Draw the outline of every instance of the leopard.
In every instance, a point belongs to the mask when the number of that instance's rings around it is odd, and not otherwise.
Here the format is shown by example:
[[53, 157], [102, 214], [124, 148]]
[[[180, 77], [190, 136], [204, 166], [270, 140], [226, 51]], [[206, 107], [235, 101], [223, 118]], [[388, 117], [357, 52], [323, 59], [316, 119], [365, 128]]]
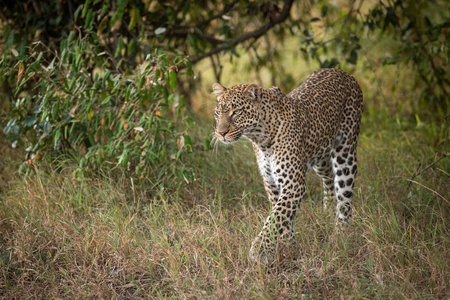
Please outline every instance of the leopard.
[[352, 199], [354, 192], [355, 178], [358, 171], [357, 162], [357, 145], [363, 109], [363, 93], [356, 79], [350, 74], [340, 69], [323, 68], [316, 71], [297, 88], [285, 95], [279, 87], [263, 88], [255, 84], [239, 84], [227, 88], [218, 83], [212, 84], [212, 90], [216, 97], [214, 135], [217, 140], [226, 144], [233, 144], [243, 137], [251, 141], [259, 170], [263, 178], [265, 191], [271, 204], [271, 210], [260, 232], [252, 242], [249, 254], [251, 260], [267, 264], [273, 262], [277, 251], [277, 245], [288, 240], [296, 241], [293, 221], [300, 205], [306, 194], [306, 173], [312, 168], [323, 182], [323, 207], [335, 206], [334, 218], [336, 227], [347, 227], [352, 215]]

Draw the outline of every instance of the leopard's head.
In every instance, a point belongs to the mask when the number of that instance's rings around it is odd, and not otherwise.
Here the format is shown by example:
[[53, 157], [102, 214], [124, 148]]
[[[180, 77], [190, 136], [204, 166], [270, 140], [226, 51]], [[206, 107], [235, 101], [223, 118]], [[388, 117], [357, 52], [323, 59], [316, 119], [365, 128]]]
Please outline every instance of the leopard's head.
[[254, 84], [242, 84], [227, 88], [224, 87], [218, 83], [214, 83], [212, 87], [214, 93], [217, 97], [217, 103], [214, 116], [216, 121], [216, 125], [214, 129], [217, 139], [225, 143], [234, 143], [246, 132], [244, 131], [258, 123], [258, 105], [260, 101], [261, 93], [261, 88]]

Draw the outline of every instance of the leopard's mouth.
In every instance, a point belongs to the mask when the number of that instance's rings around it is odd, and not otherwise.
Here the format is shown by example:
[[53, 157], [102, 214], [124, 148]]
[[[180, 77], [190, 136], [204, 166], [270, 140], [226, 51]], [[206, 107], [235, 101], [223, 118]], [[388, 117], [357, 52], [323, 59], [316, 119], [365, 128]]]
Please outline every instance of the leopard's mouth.
[[217, 133], [216, 132], [216, 136], [218, 140], [226, 144], [231, 144], [237, 142], [242, 135], [241, 133], [232, 134], [230, 135], [226, 134], [225, 136], [220, 135]]

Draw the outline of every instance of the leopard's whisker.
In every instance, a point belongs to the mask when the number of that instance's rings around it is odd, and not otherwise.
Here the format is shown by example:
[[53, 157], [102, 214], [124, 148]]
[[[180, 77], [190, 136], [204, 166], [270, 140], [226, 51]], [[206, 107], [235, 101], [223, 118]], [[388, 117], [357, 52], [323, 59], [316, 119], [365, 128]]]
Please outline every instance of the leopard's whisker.
[[214, 150], [214, 152], [217, 158], [218, 155], [218, 147], [219, 141], [217, 137], [215, 137]]

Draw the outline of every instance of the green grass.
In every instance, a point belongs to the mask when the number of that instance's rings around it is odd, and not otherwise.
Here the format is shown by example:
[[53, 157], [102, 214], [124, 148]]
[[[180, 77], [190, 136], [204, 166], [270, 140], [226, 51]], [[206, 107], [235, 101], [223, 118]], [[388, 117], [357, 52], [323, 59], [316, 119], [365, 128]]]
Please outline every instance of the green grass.
[[[358, 151], [359, 172], [354, 193], [354, 218], [346, 233], [335, 236], [333, 213], [322, 209], [321, 181], [312, 173], [307, 176], [308, 193], [295, 219], [297, 244], [281, 247], [275, 267], [267, 268], [251, 263], [248, 254], [252, 240], [258, 234], [270, 208], [249, 142], [245, 140], [231, 146], [221, 145], [213, 151], [198, 151], [192, 155], [195, 180], [178, 188], [170, 187], [152, 189], [153, 184], [144, 180], [133, 180], [124, 174], [85, 174], [69, 161], [60, 173], [54, 173], [50, 167], [41, 161], [31, 175], [23, 177], [15, 173], [23, 155], [0, 142], [0, 223], [0, 298], [8, 299], [45, 298], [105, 298], [272, 299], [342, 299], [448, 299], [450, 292], [450, 162], [447, 157], [419, 174], [415, 174], [437, 160], [442, 152], [448, 153], [448, 148], [443, 150], [448, 124], [438, 124], [430, 118], [415, 119], [411, 107], [402, 103], [414, 103], [418, 93], [408, 76], [408, 70], [374, 65], [367, 59], [368, 67], [362, 63], [354, 74], [362, 85], [366, 100]], [[194, 124], [186, 130], [193, 139], [201, 140], [211, 133], [213, 101], [209, 88], [213, 82], [210, 70], [205, 70], [203, 85], [196, 94]], [[235, 70], [224, 68], [225, 85], [255, 81], [238, 66]], [[297, 63], [285, 64], [286, 70], [303, 80], [317, 65], [298, 65], [296, 59], [288, 58]], [[264, 87], [270, 87], [270, 78], [263, 74]]]
[[[409, 182], [419, 162], [428, 163], [435, 157], [435, 150], [420, 140], [416, 131], [398, 130], [371, 132], [364, 124], [359, 149], [359, 173], [354, 200], [355, 218], [347, 232], [333, 240], [333, 213], [321, 209], [321, 183], [312, 173], [308, 177], [308, 196], [302, 204], [295, 221], [298, 243], [281, 249], [276, 266], [268, 269], [248, 261], [248, 252], [252, 239], [260, 230], [269, 208], [249, 143], [244, 141], [232, 146], [221, 146], [213, 151], [196, 153], [193, 160], [203, 162], [195, 168], [196, 180], [177, 191], [162, 190], [150, 191], [146, 182], [135, 182], [123, 175], [106, 176], [98, 175], [81, 176], [78, 169], [69, 163], [61, 173], [54, 173], [44, 165], [38, 165], [34, 175], [9, 179], [0, 203], [0, 295], [5, 298], [87, 298], [125, 298], [129, 297], [158, 298], [237, 298], [241, 299], [318, 298], [434, 299], [448, 297], [450, 251], [448, 170], [450, 165], [445, 159]], [[207, 134], [207, 129], [201, 129], [198, 134]], [[208, 127], [199, 120], [201, 128]]]

